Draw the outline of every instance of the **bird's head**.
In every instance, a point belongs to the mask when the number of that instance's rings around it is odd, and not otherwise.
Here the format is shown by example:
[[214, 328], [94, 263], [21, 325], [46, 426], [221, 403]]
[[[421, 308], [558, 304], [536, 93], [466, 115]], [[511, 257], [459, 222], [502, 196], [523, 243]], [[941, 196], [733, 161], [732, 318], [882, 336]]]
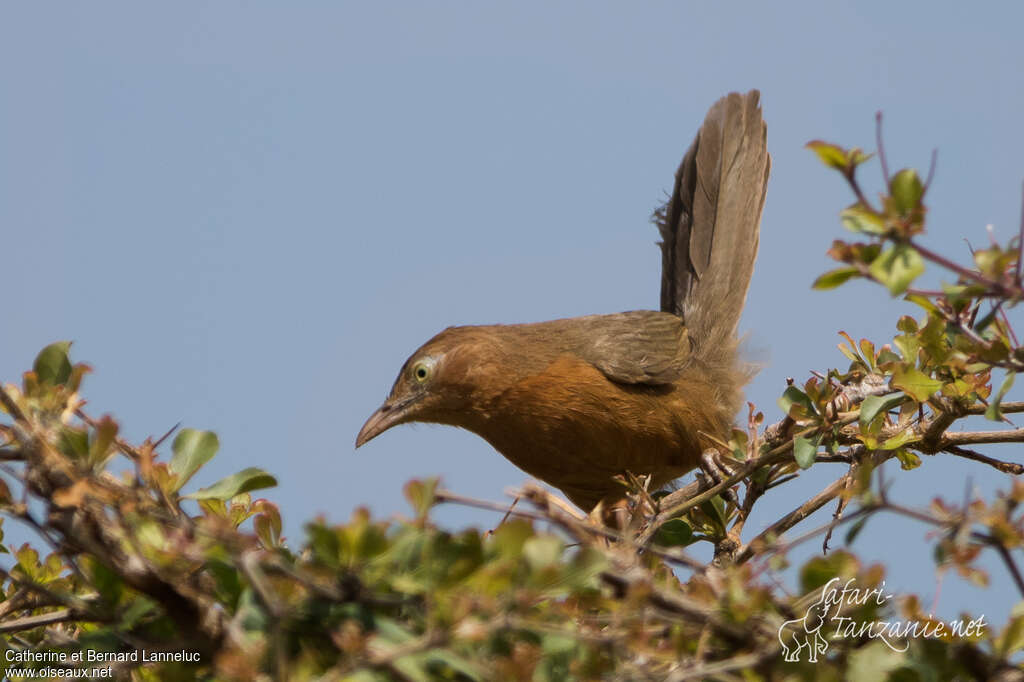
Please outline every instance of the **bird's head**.
[[471, 426], [473, 411], [480, 403], [479, 390], [488, 383], [486, 363], [478, 361], [495, 349], [496, 342], [479, 327], [452, 327], [438, 334], [410, 356], [401, 369], [388, 397], [380, 408], [369, 417], [358, 434], [355, 444], [357, 448], [394, 426], [411, 422], [431, 422], [467, 427]]

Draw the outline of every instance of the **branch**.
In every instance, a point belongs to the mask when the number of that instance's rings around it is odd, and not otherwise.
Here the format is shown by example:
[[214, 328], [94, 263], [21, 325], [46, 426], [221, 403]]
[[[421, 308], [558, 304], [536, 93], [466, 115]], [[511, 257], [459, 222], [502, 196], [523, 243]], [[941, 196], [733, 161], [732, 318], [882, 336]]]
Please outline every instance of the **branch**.
[[947, 433], [942, 437], [940, 449], [945, 449], [952, 446], [971, 444], [1024, 442], [1024, 428], [996, 431], [971, 431]]
[[1006, 565], [1020, 592], [1024, 596], [1024, 577], [1021, 573], [1006, 546], [1000, 542], [993, 545]]
[[3, 386], [0, 386], [0, 403], [9, 414], [18, 422], [26, 422], [26, 417], [17, 404], [11, 397]]
[[[736, 562], [742, 563], [752, 558], [754, 554], [767, 544], [772, 536], [778, 536], [798, 524], [844, 491], [855, 478], [859, 464], [852, 465], [850, 471], [837, 479], [820, 492], [774, 523], [741, 548], [737, 555]], [[872, 458], [872, 463], [875, 467], [893, 456], [892, 451], [877, 451]], [[863, 453], [863, 446], [859, 449]]]
[[[690, 485], [674, 492], [662, 499], [662, 509], [636, 539], [641, 545], [650, 541], [660, 524], [672, 518], [678, 517], [687, 511], [712, 498], [724, 490], [740, 482], [760, 467], [770, 465], [784, 460], [791, 455], [793, 441], [788, 441], [758, 458], [744, 463], [735, 473], [700, 493], [688, 498], [687, 493], [692, 494]], [[700, 484], [695, 484], [698, 490]]]
[[669, 682], [684, 682], [688, 680], [696, 680], [719, 679], [725, 673], [740, 670], [752, 670], [762, 663], [776, 658], [779, 653], [779, 646], [771, 645], [758, 652], [735, 656], [721, 661], [710, 663], [700, 663], [691, 667], [677, 670], [665, 680]]
[[931, 401], [938, 404], [931, 406], [937, 410], [937, 414], [924, 424], [924, 431], [921, 435], [920, 445], [923, 450], [927, 451], [936, 452], [941, 449], [942, 438], [947, 429], [955, 422], [959, 415], [959, 411], [954, 408], [951, 401], [942, 400], [937, 397]]
[[652, 583], [643, 572], [617, 572], [613, 570], [601, 571], [600, 579], [621, 594], [628, 594], [631, 588], [638, 588], [637, 594], [645, 594], [649, 603], [657, 609], [665, 613], [682, 616], [702, 623], [706, 623], [722, 636], [738, 644], [749, 644], [755, 635], [754, 627], [736, 625], [720, 617], [713, 608], [703, 605], [680, 593], [671, 593]]
[[876, 142], [880, 164], [884, 181], [887, 188], [890, 184], [890, 175], [883, 141], [882, 126], [883, 115], [881, 111], [876, 111]]
[[[1024, 597], [1024, 578], [1021, 574], [1003, 542], [996, 537], [988, 534], [976, 531], [970, 531], [970, 537], [981, 544], [996, 549], [1006, 564], [1020, 592]], [[884, 502], [876, 506], [880, 509], [886, 509], [926, 523], [940, 527], [947, 527], [951, 525], [950, 521], [939, 519], [922, 512], [906, 507], [888, 502]], [[953, 525], [958, 525], [962, 523], [973, 522], [967, 515], [965, 504], [962, 520]]]
[[67, 608], [48, 613], [35, 615], [0, 623], [0, 633], [18, 632], [64, 622], [73, 622], [77, 623], [90, 622], [105, 622], [105, 620], [92, 615], [86, 615], [74, 609]]
[[976, 282], [983, 285], [998, 295], [1010, 298], [1020, 298], [1024, 293], [1021, 288], [1015, 286], [1011, 288], [998, 281], [994, 280], [979, 273], [959, 265], [935, 252], [923, 246], [911, 239], [907, 239], [906, 243], [917, 251], [925, 258], [957, 274], [964, 279]]
[[682, 565], [697, 571], [705, 571], [706, 565], [677, 549], [648, 546], [604, 525], [594, 524], [552, 508], [551, 503], [557, 499], [538, 486], [528, 485], [516, 493], [517, 497], [524, 499], [540, 507], [541, 511], [533, 511], [518, 509], [510, 510], [507, 505], [464, 496], [445, 490], [437, 490], [434, 495], [437, 501], [442, 503], [446, 502], [499, 512], [533, 520], [553, 523], [568, 532], [570, 536], [576, 539], [589, 535], [598, 535], [610, 540], [628, 545], [637, 551], [647, 551], [669, 561]]
[[965, 448], [954, 446], [949, 446], [943, 451], [968, 459], [984, 463], [989, 465], [1004, 473], [1015, 475], [1021, 475], [1024, 471], [1024, 465], [1004, 461], [989, 457]]
[[[1017, 413], [1024, 412], [1024, 401], [1013, 401], [1009, 402], [1004, 402], [1000, 403], [1000, 410], [1004, 413]], [[965, 415], [983, 415], [987, 410], [987, 406], [983, 404], [977, 404], [961, 409]]]
[[[1015, 265], [1015, 271], [1014, 280], [1017, 287], [1021, 287], [1022, 283], [1022, 260], [1024, 260], [1024, 198], [1022, 198], [1022, 204], [1021, 215], [1018, 238], [1018, 254], [1017, 261]], [[1022, 196], [1024, 196], [1024, 185], [1022, 185]]]

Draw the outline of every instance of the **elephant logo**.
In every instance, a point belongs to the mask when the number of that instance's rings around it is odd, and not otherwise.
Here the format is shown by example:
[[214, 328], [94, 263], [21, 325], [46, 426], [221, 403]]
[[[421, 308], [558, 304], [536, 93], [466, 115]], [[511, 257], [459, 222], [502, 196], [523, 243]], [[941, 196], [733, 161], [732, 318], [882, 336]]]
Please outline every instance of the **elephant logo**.
[[808, 661], [813, 663], [817, 661], [818, 654], [822, 654], [828, 649], [828, 641], [821, 635], [821, 630], [825, 623], [828, 610], [830, 604], [826, 600], [824, 589], [821, 598], [815, 603], [809, 607], [803, 617], [784, 622], [779, 628], [778, 637], [784, 652], [784, 660], [788, 662], [795, 662], [800, 660], [801, 651], [806, 647], [808, 654]]

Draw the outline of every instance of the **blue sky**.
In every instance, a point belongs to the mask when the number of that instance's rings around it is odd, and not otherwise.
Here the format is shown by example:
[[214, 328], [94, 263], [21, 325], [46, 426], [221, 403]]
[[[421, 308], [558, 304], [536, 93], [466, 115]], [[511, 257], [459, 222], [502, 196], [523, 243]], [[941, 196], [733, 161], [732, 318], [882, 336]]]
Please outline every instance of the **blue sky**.
[[[218, 431], [223, 451], [196, 478], [201, 485], [247, 466], [266, 467], [281, 480], [269, 497], [284, 506], [287, 534], [298, 541], [302, 522], [316, 514], [343, 521], [358, 504], [384, 516], [407, 511], [400, 487], [410, 477], [436, 475], [461, 494], [497, 500], [526, 477], [472, 434], [444, 427], [401, 427], [354, 453], [352, 442], [361, 423], [381, 402], [406, 356], [445, 325], [525, 321], [657, 307], [660, 260], [648, 216], [670, 187], [673, 172], [710, 104], [727, 91], [760, 88], [774, 163], [762, 228], [761, 252], [743, 323], [765, 367], [747, 394], [774, 422], [785, 379], [847, 363], [835, 349], [840, 329], [881, 343], [891, 338], [898, 315], [917, 311], [864, 284], [825, 294], [809, 290], [815, 276], [830, 266], [824, 252], [842, 233], [835, 214], [852, 200], [846, 188], [802, 147], [813, 137], [874, 149], [874, 111], [885, 111], [890, 165], [926, 167], [931, 149], [939, 148], [927, 244], [966, 261], [966, 240], [984, 244], [989, 223], [1003, 240], [1017, 230], [1024, 165], [1022, 8], [933, 3], [928, 12], [892, 3], [504, 3], [170, 3], [8, 4], [0, 16], [0, 217], [5, 294], [0, 341], [0, 381], [16, 381], [43, 344], [73, 338], [75, 358], [95, 367], [84, 388], [90, 411], [115, 414], [131, 439], [160, 434], [176, 423]], [[890, 565], [889, 589], [932, 597], [937, 588], [924, 526], [887, 516], [871, 521], [853, 549]], [[990, 491], [1007, 481], [977, 465], [935, 456], [914, 472], [891, 476], [900, 502], [922, 506], [937, 494], [959, 502], [967, 485]], [[950, 577], [943, 583], [936, 613], [950, 619], [966, 608], [1004, 621], [1012, 588], [998, 562], [991, 561], [993, 588], [979, 592]], [[753, 533], [842, 473], [821, 464], [766, 502], [746, 532]], [[445, 507], [436, 516], [449, 526], [493, 525], [495, 515]], [[877, 165], [871, 165], [864, 184], [878, 190]], [[1019, 447], [996, 452], [1020, 462]]]

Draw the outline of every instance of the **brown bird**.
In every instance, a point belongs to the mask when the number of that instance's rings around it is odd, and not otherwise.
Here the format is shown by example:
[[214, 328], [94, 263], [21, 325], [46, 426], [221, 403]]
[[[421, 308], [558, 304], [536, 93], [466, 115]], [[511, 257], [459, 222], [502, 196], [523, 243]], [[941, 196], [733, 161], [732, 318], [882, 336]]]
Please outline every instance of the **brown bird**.
[[752, 369], [739, 358], [736, 332], [753, 269], [770, 162], [766, 149], [766, 131], [756, 90], [743, 95], [731, 93], [714, 104], [680, 166], [669, 202], [654, 214], [662, 237], [661, 310], [588, 316], [529, 324], [449, 327], [425, 343], [404, 364], [387, 400], [367, 421], [357, 436], [356, 448], [397, 424], [417, 421], [456, 425], [478, 434], [521, 469], [563, 491], [576, 504], [586, 510], [622, 497], [624, 489], [613, 477], [627, 471], [651, 477], [652, 486], [661, 486], [699, 465], [701, 454], [717, 440], [726, 440]]

